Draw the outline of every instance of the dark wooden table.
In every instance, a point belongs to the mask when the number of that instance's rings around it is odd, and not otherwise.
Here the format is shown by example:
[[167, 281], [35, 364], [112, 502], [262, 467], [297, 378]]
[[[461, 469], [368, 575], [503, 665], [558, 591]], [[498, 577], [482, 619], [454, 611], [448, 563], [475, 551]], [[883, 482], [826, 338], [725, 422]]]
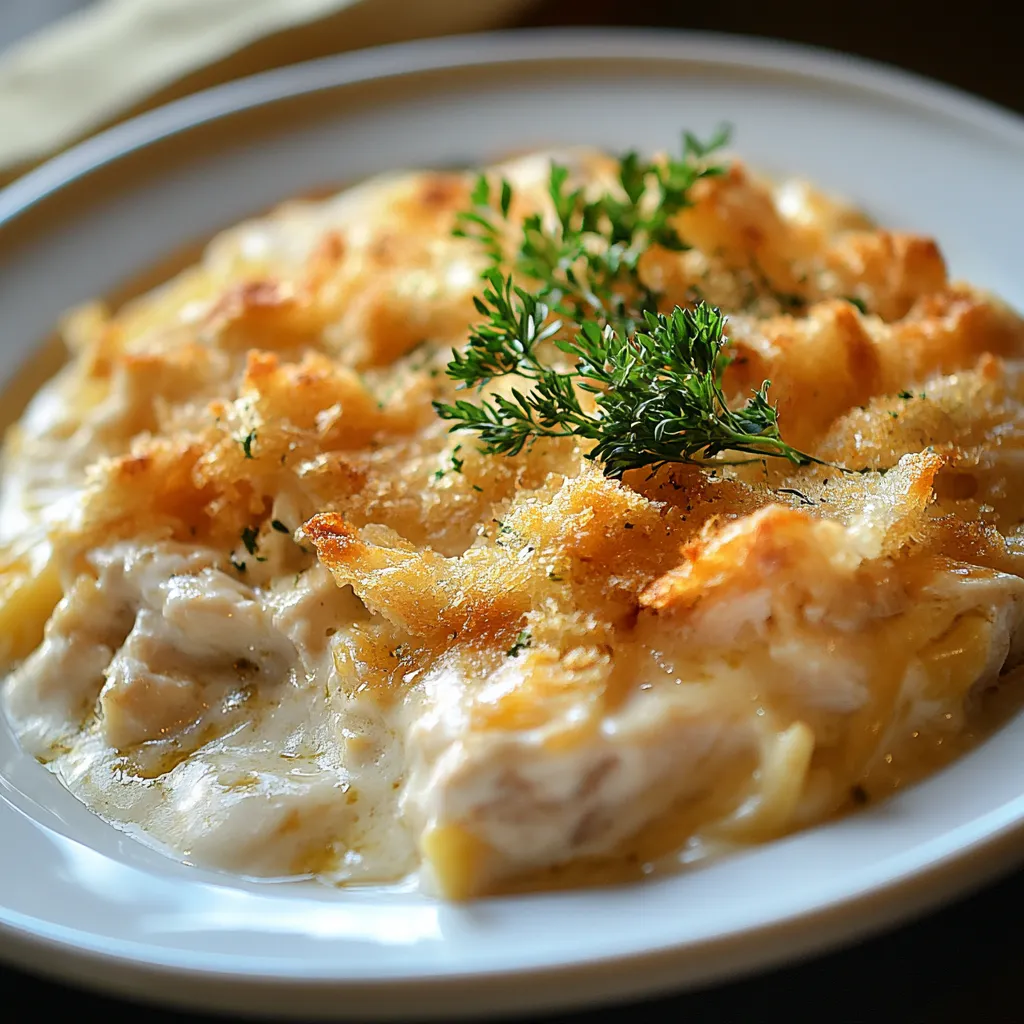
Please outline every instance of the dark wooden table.
[[[976, 894], [895, 931], [847, 949], [755, 977], [673, 997], [558, 1018], [583, 1024], [617, 1022], [639, 1018], [697, 1023], [743, 1024], [776, 1018], [821, 1022], [900, 1021], [909, 1024], [1024, 1021], [1024, 993], [1017, 985], [1024, 977], [1024, 940], [1019, 923], [1024, 912], [1024, 870]], [[685, 3], [680, 0], [565, 0], [541, 3], [521, 21], [523, 25], [628, 25], [684, 28], [774, 37], [823, 46], [893, 63], [966, 89], [1024, 113], [1019, 33], [1024, 17], [1008, 6], [978, 3], [956, 10], [933, 3], [866, 0], [853, 4], [735, 0], [727, 5]], [[74, 1015], [117, 1020], [140, 1011], [126, 1002], [86, 994], [0, 967], [1, 1018], [13, 1020], [14, 1013], [68, 1020]], [[148, 1009], [141, 1011], [150, 1024], [203, 1024], [215, 1018]], [[31, 4], [35, 0], [0, 0], [0, 4]], [[985, 183], [964, 182], [965, 193]]]

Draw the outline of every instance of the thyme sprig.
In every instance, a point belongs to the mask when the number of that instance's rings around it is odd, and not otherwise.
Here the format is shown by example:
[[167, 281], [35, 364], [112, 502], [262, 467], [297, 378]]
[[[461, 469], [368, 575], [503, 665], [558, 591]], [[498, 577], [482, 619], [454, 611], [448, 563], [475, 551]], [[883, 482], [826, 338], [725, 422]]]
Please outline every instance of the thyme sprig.
[[[570, 188], [570, 168], [552, 160], [548, 182], [553, 218], [532, 212], [522, 220], [512, 258], [514, 276], [530, 283], [530, 290], [556, 313], [578, 321], [593, 317], [625, 333], [641, 324], [643, 311], [657, 309], [657, 293], [640, 281], [639, 259], [653, 244], [677, 252], [687, 248], [673, 222], [678, 214], [692, 204], [689, 192], [699, 179], [721, 175], [726, 169], [708, 158], [729, 141], [730, 129], [724, 125], [706, 142], [684, 132], [681, 157], [662, 160], [646, 160], [633, 150], [619, 160], [617, 189], [590, 197], [582, 187]], [[494, 269], [506, 260], [504, 241], [514, 194], [511, 182], [502, 178], [495, 188], [484, 174], [479, 176], [471, 195], [472, 209], [459, 214], [454, 234], [479, 240]]]
[[478, 240], [489, 258], [481, 294], [473, 302], [483, 321], [472, 331], [466, 349], [454, 352], [446, 373], [463, 388], [482, 388], [497, 378], [514, 377], [530, 386], [497, 391], [474, 401], [434, 402], [438, 416], [453, 423], [451, 430], [476, 432], [483, 453], [515, 455], [539, 438], [575, 436], [594, 443], [586, 456], [599, 462], [607, 475], [617, 478], [630, 469], [677, 463], [705, 464], [731, 452], [758, 459], [779, 457], [801, 466], [818, 461], [781, 439], [776, 408], [769, 400], [767, 380], [739, 407], [730, 407], [722, 388], [723, 375], [729, 363], [722, 311], [703, 302], [688, 310], [677, 306], [668, 314], [658, 311], [659, 294], [642, 281], [638, 261], [653, 245], [679, 252], [687, 248], [676, 227], [676, 215], [692, 203], [689, 190], [702, 178], [724, 172], [707, 158], [729, 139], [724, 128], [704, 144], [687, 132], [681, 158], [654, 162], [628, 152], [619, 162], [616, 189], [596, 196], [569, 186], [569, 169], [553, 161], [548, 186], [553, 215], [529, 214], [521, 222], [508, 254], [514, 191], [506, 179], [496, 187], [480, 175], [472, 194], [472, 209], [461, 214], [454, 233]]
[[[785, 458], [798, 466], [817, 461], [781, 440], [776, 409], [769, 401], [767, 380], [738, 408], [729, 407], [721, 383], [728, 359], [725, 353], [724, 318], [719, 310], [702, 303], [691, 310], [678, 307], [669, 315], [644, 311], [644, 330], [623, 336], [610, 325], [587, 319], [573, 336], [564, 337], [561, 320], [552, 320], [545, 304], [492, 269], [478, 307], [489, 319], [472, 334], [467, 350], [454, 354], [448, 373], [466, 387], [483, 385], [498, 377], [513, 375], [532, 383], [529, 390], [512, 387], [508, 396], [497, 392], [477, 402], [461, 399], [452, 404], [434, 403], [438, 415], [454, 423], [452, 429], [476, 432], [484, 453], [514, 455], [538, 438], [577, 436], [595, 443], [586, 456], [601, 463], [606, 474], [616, 478], [631, 469], [677, 463], [704, 463], [726, 452]], [[567, 370], [547, 362], [538, 348], [547, 338], [573, 361]]]

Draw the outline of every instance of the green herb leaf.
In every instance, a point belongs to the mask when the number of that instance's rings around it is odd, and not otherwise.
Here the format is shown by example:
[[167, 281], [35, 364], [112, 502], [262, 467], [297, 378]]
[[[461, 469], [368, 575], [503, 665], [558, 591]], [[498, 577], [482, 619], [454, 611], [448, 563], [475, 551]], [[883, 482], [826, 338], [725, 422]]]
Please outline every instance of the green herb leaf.
[[[491, 258], [475, 306], [483, 321], [474, 329], [464, 350], [454, 351], [446, 373], [463, 388], [482, 388], [495, 380], [514, 374], [523, 384], [475, 401], [434, 402], [437, 415], [453, 424], [450, 430], [474, 432], [484, 453], [516, 455], [539, 438], [577, 437], [592, 443], [586, 457], [599, 461], [607, 475], [620, 478], [627, 470], [683, 462], [703, 464], [726, 453], [785, 458], [797, 466], [819, 461], [783, 442], [766, 380], [739, 408], [730, 407], [721, 386], [727, 361], [723, 314], [701, 300], [693, 310], [677, 307], [668, 315], [658, 312], [658, 295], [639, 280], [638, 261], [652, 245], [676, 251], [688, 248], [674, 227], [676, 215], [691, 204], [690, 190], [700, 179], [724, 172], [707, 158], [729, 140], [729, 127], [723, 127], [705, 142], [685, 132], [681, 157], [652, 162], [631, 151], [619, 159], [618, 188], [595, 196], [571, 185], [568, 167], [552, 162], [548, 185], [554, 220], [531, 213], [515, 228], [507, 222], [513, 198], [512, 185], [502, 180], [496, 206], [491, 185], [482, 175], [472, 192], [473, 208], [459, 216], [456, 234], [477, 239]], [[566, 370], [553, 349], [570, 358], [572, 367]], [[512, 272], [503, 271], [508, 243]]]
[[707, 159], [727, 142], [731, 131], [724, 125], [705, 143], [686, 132], [680, 157], [656, 161], [644, 159], [636, 152], [626, 153], [619, 162], [619, 190], [590, 198], [569, 184], [569, 168], [552, 161], [548, 189], [557, 224], [546, 225], [539, 214], [528, 215], [518, 227], [518, 241], [507, 222], [513, 196], [512, 185], [503, 179], [497, 205], [485, 176], [479, 178], [471, 195], [473, 208], [458, 215], [455, 235], [479, 240], [495, 270], [505, 262], [506, 235], [516, 247], [509, 255], [515, 276], [531, 282], [530, 292], [559, 315], [577, 319], [594, 316], [623, 330], [638, 322], [643, 311], [657, 308], [657, 295], [639, 281], [638, 258], [653, 244], [678, 252], [687, 248], [671, 221], [690, 204], [689, 191], [699, 179], [723, 174], [725, 168]]
[[276, 518], [271, 521], [271, 527], [278, 532], [290, 535], [292, 531], [282, 522]]
[[517, 657], [524, 650], [532, 645], [532, 635], [526, 630], [521, 630], [511, 648], [507, 651], [507, 655], [511, 657]]
[[246, 435], [240, 439], [245, 459], [253, 459], [255, 457], [252, 451], [252, 446], [257, 436], [256, 430], [252, 430]]
[[[511, 397], [499, 394], [476, 403], [458, 399], [454, 404], [434, 403], [439, 417], [454, 422], [452, 429], [476, 432], [484, 453], [514, 455], [538, 438], [575, 436], [594, 442], [586, 457], [600, 461], [607, 476], [620, 477], [626, 470], [684, 462], [701, 464], [726, 452], [782, 457], [799, 466], [818, 461], [782, 441], [775, 407], [769, 402], [767, 381], [739, 408], [730, 408], [721, 387], [726, 364], [723, 314], [702, 302], [693, 311], [677, 307], [670, 315], [644, 312], [645, 331], [625, 337], [593, 320], [584, 321], [573, 340], [558, 338], [557, 348], [575, 358], [574, 370], [560, 371], [539, 360], [535, 339], [552, 336], [541, 302], [491, 274], [482, 306], [491, 319], [471, 337], [467, 351], [455, 354], [448, 373], [468, 387], [513, 372], [533, 383], [529, 391], [511, 389]], [[585, 408], [580, 399], [585, 391], [593, 396], [594, 409]]]

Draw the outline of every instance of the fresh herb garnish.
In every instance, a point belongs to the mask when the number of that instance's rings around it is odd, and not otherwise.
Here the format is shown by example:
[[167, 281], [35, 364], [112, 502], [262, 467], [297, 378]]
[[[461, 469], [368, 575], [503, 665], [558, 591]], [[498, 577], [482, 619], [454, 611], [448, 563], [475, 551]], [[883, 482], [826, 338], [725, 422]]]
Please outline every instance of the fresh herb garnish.
[[521, 630], [512, 646], [507, 652], [508, 657], [517, 657], [524, 650], [532, 645], [532, 635], [526, 630]]
[[[514, 252], [510, 253], [514, 276], [530, 281], [530, 290], [558, 315], [578, 321], [593, 317], [623, 332], [640, 323], [642, 311], [656, 309], [657, 294], [639, 280], [638, 263], [644, 252], [653, 245], [678, 252], [688, 248], [671, 221], [690, 204], [689, 190], [701, 178], [721, 175], [726, 168], [707, 159], [729, 141], [730, 128], [723, 125], [706, 143], [685, 132], [681, 157], [658, 161], [646, 160], [631, 150], [619, 162], [618, 190], [588, 198], [583, 189], [569, 187], [569, 168], [552, 161], [547, 189], [554, 209], [554, 223], [546, 223], [539, 213], [523, 218]], [[503, 237], [509, 231], [508, 218], [513, 196], [512, 186], [504, 178], [497, 189], [481, 174], [470, 197], [474, 208], [459, 215], [455, 235], [478, 239], [495, 268], [506, 261]]]
[[[475, 328], [464, 351], [454, 351], [446, 373], [464, 388], [481, 387], [508, 374], [527, 379], [531, 387], [472, 401], [434, 402], [435, 411], [457, 429], [476, 432], [483, 453], [514, 455], [539, 438], [576, 436], [594, 443], [586, 457], [599, 461], [608, 476], [619, 477], [628, 470], [682, 462], [702, 464], [727, 452], [786, 458], [797, 466], [819, 461], [782, 441], [775, 407], [768, 400], [768, 380], [739, 408], [730, 408], [721, 385], [728, 362], [723, 313], [701, 301], [691, 310], [677, 307], [667, 315], [657, 312], [658, 294], [640, 280], [638, 260], [652, 244], [677, 252], [687, 248], [672, 221], [690, 203], [689, 190], [699, 179], [724, 172], [706, 158], [729, 139], [725, 128], [705, 144], [686, 133], [681, 158], [656, 163], [629, 152], [619, 163], [618, 190], [593, 197], [568, 186], [568, 169], [552, 162], [548, 189], [555, 219], [527, 215], [510, 254], [512, 274], [503, 273], [513, 191], [507, 180], [496, 189], [481, 175], [472, 194], [473, 209], [460, 216], [455, 234], [479, 240], [490, 260], [475, 307], [485, 321]], [[571, 359], [571, 368], [554, 363], [547, 341]]]
[[864, 301], [855, 296], [844, 296], [845, 300], [857, 308], [862, 315], [866, 315], [868, 312], [868, 308]]
[[252, 446], [257, 436], [256, 430], [252, 430], [246, 435], [239, 439], [242, 446], [245, 459], [255, 459], [252, 450]]
[[251, 555], [255, 555], [257, 550], [257, 545], [258, 531], [255, 527], [247, 526], [241, 532], [241, 539], [247, 551]]
[[288, 534], [290, 535], [292, 531], [282, 522], [277, 519], [273, 519], [270, 524], [273, 529], [278, 532]]
[[898, 398], [905, 400], [909, 400], [914, 397], [912, 393], [908, 390], [903, 390], [898, 393]]
[[724, 353], [724, 318], [719, 310], [702, 303], [692, 310], [677, 308], [670, 315], [643, 312], [645, 331], [623, 337], [610, 325], [587, 319], [572, 340], [559, 336], [554, 344], [576, 361], [573, 369], [559, 370], [541, 360], [539, 343], [558, 334], [562, 322], [550, 320], [546, 305], [492, 269], [477, 309], [491, 318], [471, 335], [467, 350], [454, 353], [447, 373], [465, 386], [485, 384], [494, 378], [514, 374], [533, 382], [531, 391], [511, 390], [511, 398], [498, 394], [479, 402], [434, 403], [438, 415], [455, 423], [451, 429], [477, 432], [483, 453], [514, 455], [538, 438], [575, 436], [595, 442], [587, 457], [601, 462], [607, 475], [619, 478], [626, 470], [676, 463], [702, 463], [724, 452], [782, 457], [799, 466], [818, 461], [785, 443], [780, 437], [775, 407], [769, 403], [767, 381], [738, 409], [730, 408], [721, 387], [728, 360]]
[[243, 573], [247, 571], [247, 565], [243, 562], [236, 561], [233, 556], [229, 556], [229, 561], [233, 568], [235, 568], [237, 572]]

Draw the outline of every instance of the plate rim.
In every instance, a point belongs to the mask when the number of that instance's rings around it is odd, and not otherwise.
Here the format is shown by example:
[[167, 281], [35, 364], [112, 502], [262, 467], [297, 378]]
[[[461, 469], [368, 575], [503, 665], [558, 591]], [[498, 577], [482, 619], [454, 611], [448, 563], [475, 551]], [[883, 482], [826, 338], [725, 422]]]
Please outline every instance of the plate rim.
[[[102, 939], [102, 949], [84, 933], [0, 910], [0, 952], [6, 959], [36, 971], [106, 989], [143, 995], [128, 976], [202, 981], [201, 991], [174, 993], [165, 988], [159, 1001], [194, 1006], [218, 1006], [210, 986], [232, 982], [250, 984], [255, 991], [313, 986], [379, 993], [383, 987], [430, 992], [467, 983], [512, 982], [526, 975], [556, 981], [614, 964], [615, 973], [646, 965], [629, 984], [614, 985], [620, 999], [750, 973], [812, 951], [825, 951], [919, 914], [953, 891], [960, 895], [978, 887], [1023, 857], [1024, 795], [927, 843], [949, 847], [933, 856], [904, 857], [912, 862], [882, 882], [867, 882], [839, 899], [809, 910], [801, 908], [756, 927], [702, 941], [685, 940], [603, 957], [567, 958], [555, 965], [373, 974], [355, 979], [336, 973], [297, 973], [279, 958], [275, 973], [266, 974], [267, 960], [230, 954], [201, 965], [140, 942]], [[68, 149], [0, 190], [0, 229], [69, 185], [135, 151], [200, 125], [286, 98], [417, 73], [492, 65], [512, 66], [533, 60], [606, 58], [623, 62], [649, 58], [680, 65], [762, 70], [887, 97], [990, 133], [1024, 151], [1024, 117], [992, 102], [908, 71], [821, 48], [742, 36], [667, 30], [558, 28], [487, 32], [394, 44], [278, 68], [196, 93], [124, 122]], [[734, 947], [717, 967], [672, 973], [673, 961], [698, 947]], [[562, 999], [548, 990], [536, 1006], [577, 1005], [595, 1001], [575, 995]], [[912, 887], [914, 893], [897, 905], [887, 906], [886, 895]], [[87, 972], [104, 967], [120, 978], [97, 982]], [[62, 964], [40, 964], [39, 955], [62, 959]], [[967, 829], [974, 835], [969, 841], [950, 842]], [[766, 947], [752, 955], [748, 948], [760, 940]], [[785, 942], [763, 942], [777, 933]], [[949, 884], [959, 869], [966, 875]], [[594, 998], [610, 998], [603, 989]]]
[[616, 60], [652, 59], [774, 71], [800, 78], [816, 79], [903, 101], [993, 132], [1024, 149], [1024, 116], [965, 90], [886, 63], [820, 47], [737, 34], [644, 28], [585, 28], [558, 27], [503, 30], [433, 38], [378, 46], [275, 68], [201, 90], [114, 125], [53, 156], [0, 189], [0, 228], [66, 185], [119, 158], [169, 136], [236, 113], [288, 97], [297, 97], [322, 90], [423, 72], [521, 62], [549, 57], [564, 47], [577, 52], [557, 55], [574, 61], [601, 56]]

